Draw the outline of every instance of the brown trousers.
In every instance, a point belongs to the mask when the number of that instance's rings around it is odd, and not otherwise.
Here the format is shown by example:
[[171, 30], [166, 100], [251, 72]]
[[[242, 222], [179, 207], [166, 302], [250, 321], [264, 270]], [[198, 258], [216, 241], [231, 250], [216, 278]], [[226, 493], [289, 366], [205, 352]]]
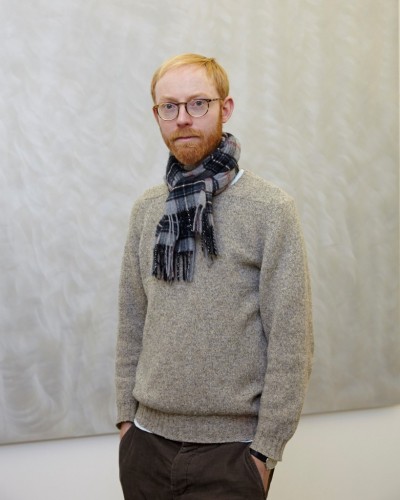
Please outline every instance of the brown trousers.
[[[133, 425], [121, 439], [119, 454], [120, 478], [125, 500], [264, 500], [269, 491], [265, 492], [260, 475], [249, 451], [249, 445], [245, 443], [201, 444], [172, 441], [143, 431]], [[271, 470], [270, 483], [273, 476]]]

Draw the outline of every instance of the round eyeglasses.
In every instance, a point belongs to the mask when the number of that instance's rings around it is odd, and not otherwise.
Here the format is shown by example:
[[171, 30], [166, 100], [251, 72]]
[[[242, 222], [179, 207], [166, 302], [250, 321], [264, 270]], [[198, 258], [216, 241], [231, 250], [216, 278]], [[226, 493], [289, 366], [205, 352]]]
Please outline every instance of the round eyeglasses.
[[215, 98], [213, 99], [194, 99], [190, 101], [186, 102], [180, 102], [176, 103], [168, 102], [159, 104], [154, 106], [153, 109], [157, 111], [158, 115], [161, 119], [166, 121], [173, 120], [177, 118], [179, 113], [179, 106], [184, 105], [187, 113], [192, 117], [198, 118], [205, 115], [208, 111], [209, 107], [209, 103], [223, 99], [219, 98]]

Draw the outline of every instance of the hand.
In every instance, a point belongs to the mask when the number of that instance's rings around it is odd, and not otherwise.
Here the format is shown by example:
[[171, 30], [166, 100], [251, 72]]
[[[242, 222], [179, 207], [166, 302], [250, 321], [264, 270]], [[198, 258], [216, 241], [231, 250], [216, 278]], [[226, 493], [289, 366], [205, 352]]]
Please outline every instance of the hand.
[[268, 486], [270, 473], [271, 471], [266, 468], [264, 462], [263, 462], [257, 458], [252, 455], [251, 456], [251, 457], [255, 463], [260, 474], [264, 487], [264, 491], [266, 491]]
[[121, 425], [119, 435], [121, 440], [122, 438], [132, 425], [133, 425], [132, 422], [123, 422]]

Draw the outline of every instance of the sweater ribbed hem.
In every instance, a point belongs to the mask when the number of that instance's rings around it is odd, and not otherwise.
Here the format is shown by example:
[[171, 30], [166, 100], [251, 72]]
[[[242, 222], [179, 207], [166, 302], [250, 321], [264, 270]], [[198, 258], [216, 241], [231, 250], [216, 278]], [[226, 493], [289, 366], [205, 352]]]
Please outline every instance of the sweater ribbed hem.
[[215, 415], [185, 415], [167, 414], [144, 406], [140, 404], [139, 405], [135, 418], [139, 424], [151, 432], [171, 440], [183, 442], [206, 443], [215, 443], [234, 442], [252, 440], [256, 430], [257, 422], [257, 416], [235, 416], [229, 415], [225, 416]]

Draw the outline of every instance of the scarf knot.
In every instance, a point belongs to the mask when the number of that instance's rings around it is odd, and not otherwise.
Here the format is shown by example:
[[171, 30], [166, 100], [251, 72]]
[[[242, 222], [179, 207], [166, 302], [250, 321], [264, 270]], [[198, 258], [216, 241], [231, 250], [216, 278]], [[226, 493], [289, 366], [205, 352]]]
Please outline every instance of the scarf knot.
[[152, 274], [159, 279], [171, 282], [176, 280], [193, 281], [196, 246], [196, 236], [200, 237], [203, 254], [211, 260], [218, 255], [214, 232], [213, 213], [213, 196], [217, 195], [227, 188], [239, 171], [238, 162], [240, 155], [240, 144], [232, 134], [224, 133], [220, 144], [216, 150], [208, 156], [193, 171], [185, 171], [180, 163], [172, 154], [169, 158], [166, 174], [166, 181], [169, 191], [165, 207], [165, 212], [158, 224], [156, 230]]

